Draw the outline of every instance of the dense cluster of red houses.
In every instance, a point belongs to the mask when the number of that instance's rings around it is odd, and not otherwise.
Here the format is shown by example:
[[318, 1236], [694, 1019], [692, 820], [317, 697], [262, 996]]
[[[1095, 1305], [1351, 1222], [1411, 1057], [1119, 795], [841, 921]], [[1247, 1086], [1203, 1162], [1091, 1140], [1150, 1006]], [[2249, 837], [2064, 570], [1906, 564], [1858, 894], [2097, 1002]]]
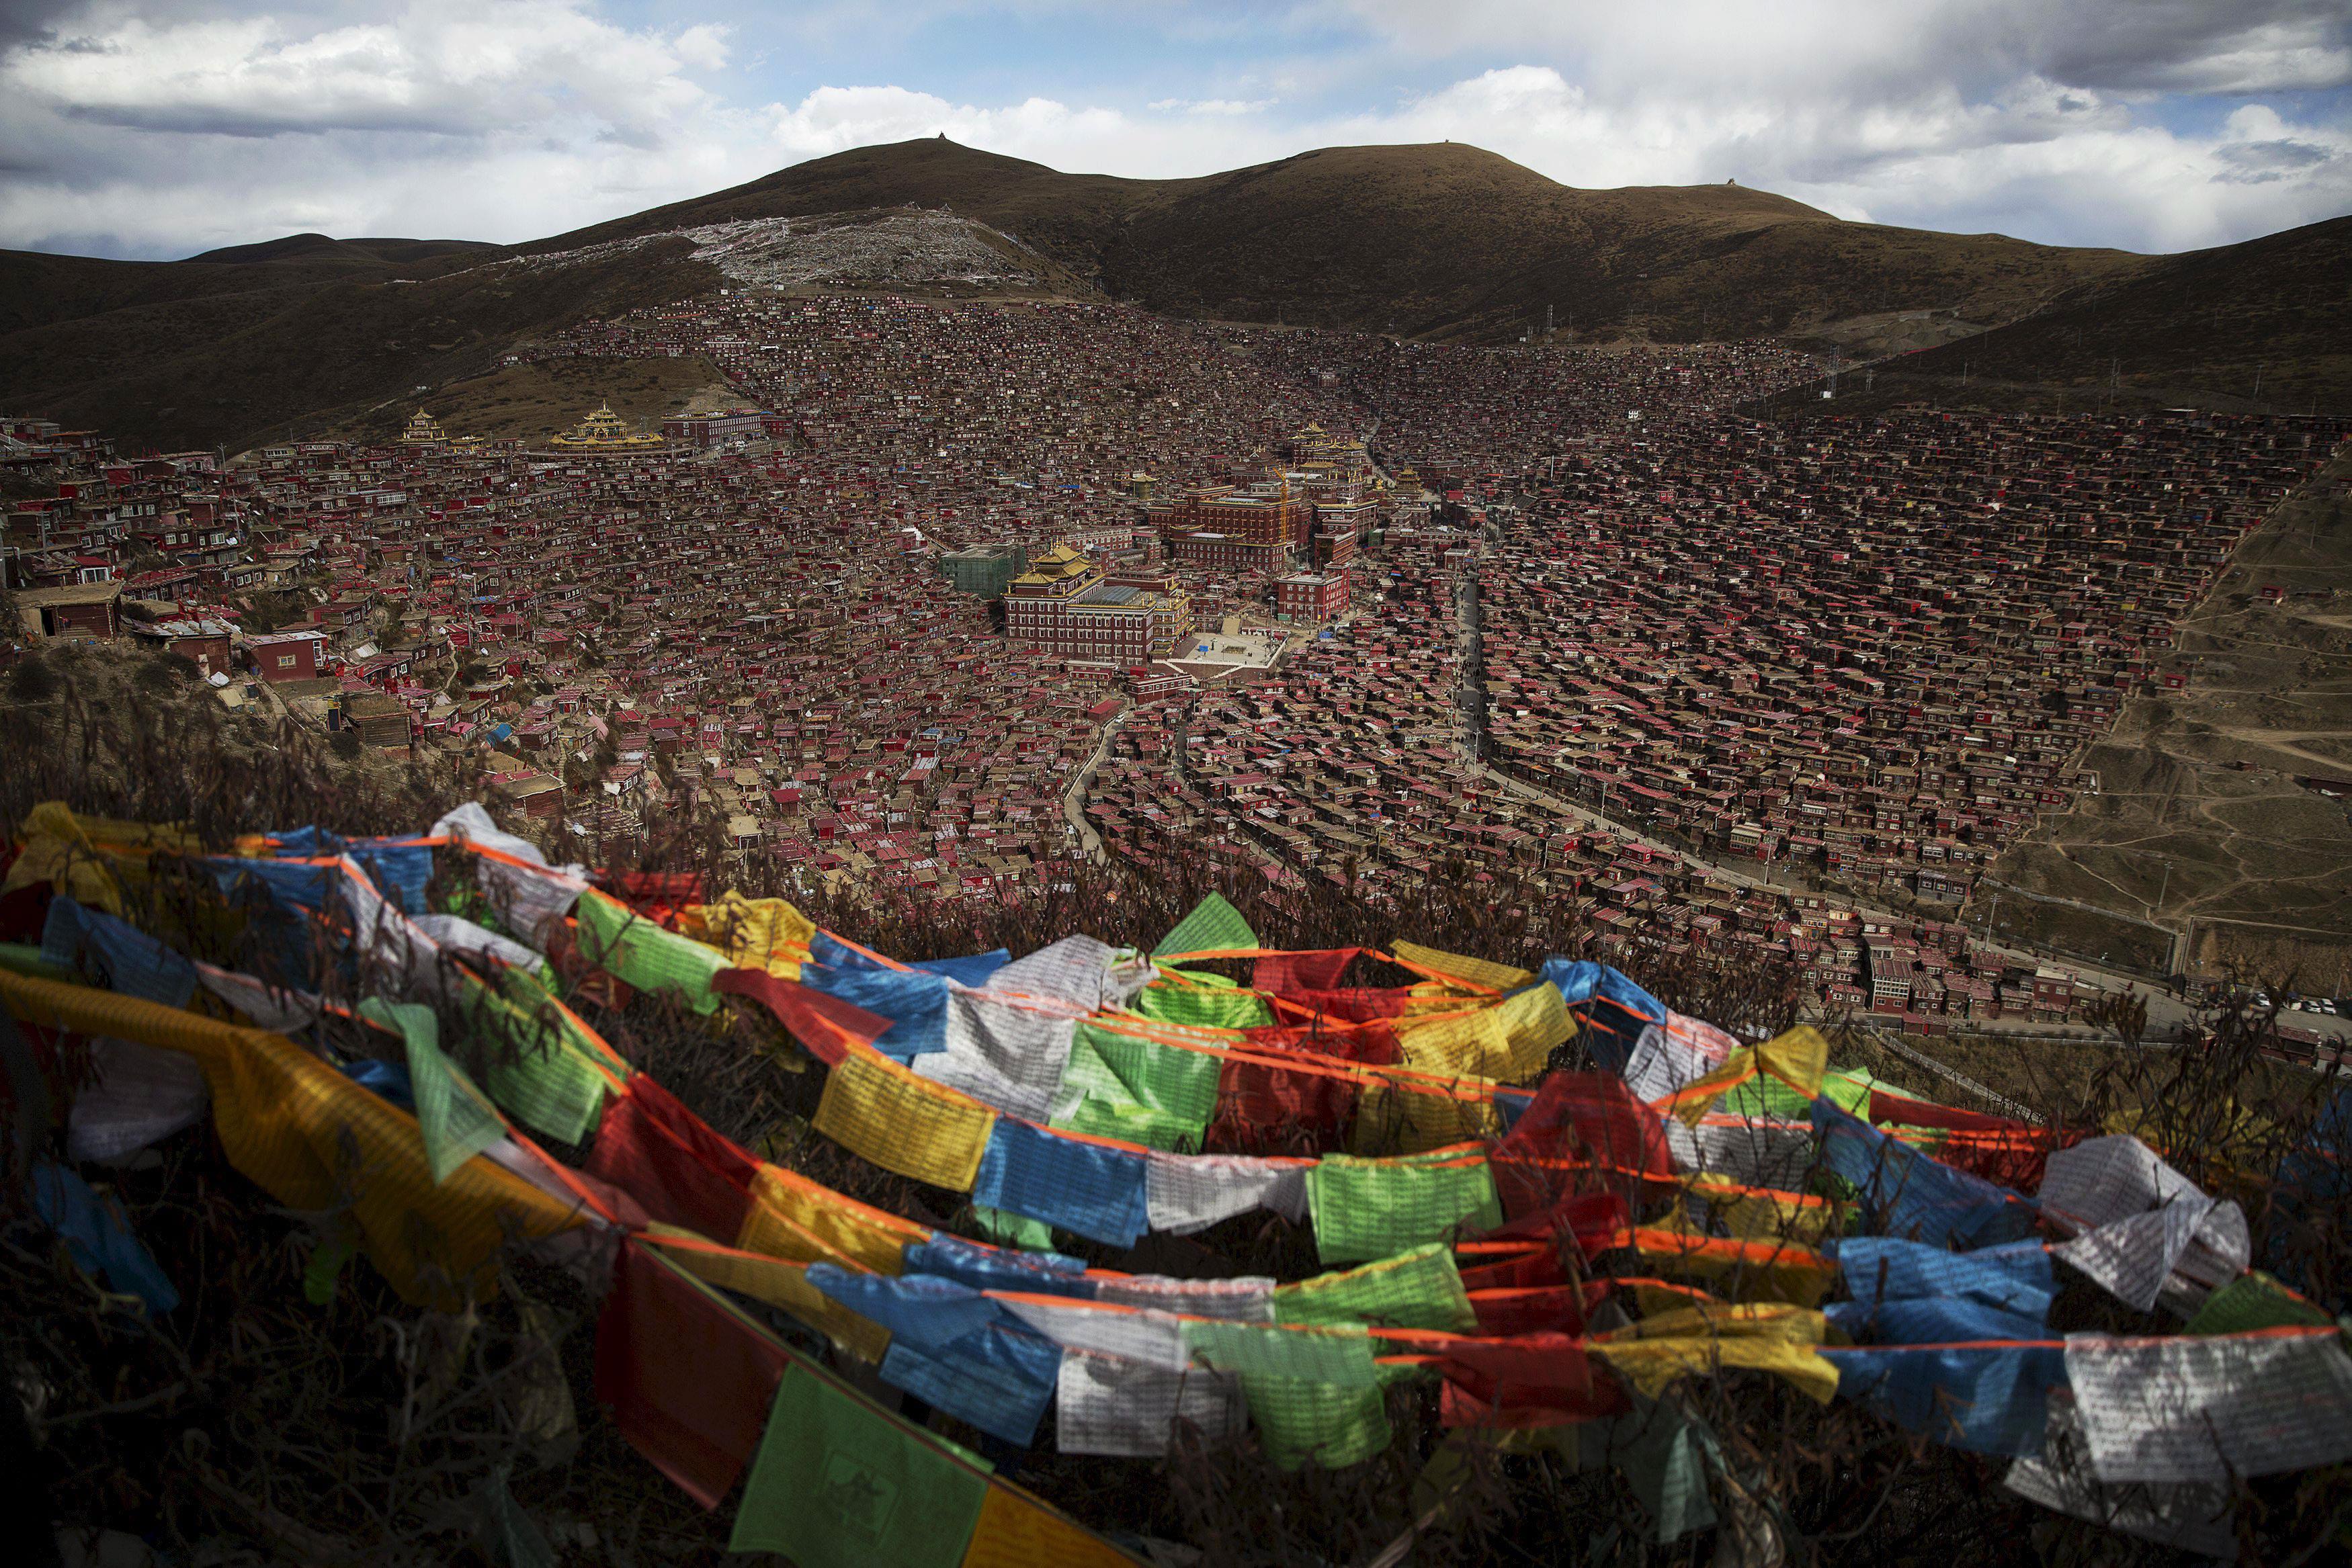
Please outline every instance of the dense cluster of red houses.
[[[2133, 688], [2165, 678], [2171, 626], [2266, 509], [2345, 438], [2337, 422], [2183, 415], [2119, 419], [1932, 414], [1766, 425], [1732, 410], [1804, 374], [1801, 358], [1762, 345], [1627, 351], [1435, 349], [1360, 337], [1190, 325], [1111, 307], [734, 294], [573, 329], [514, 358], [708, 356], [761, 413], [654, 450], [562, 451], [413, 426], [404, 442], [303, 441], [240, 455], [119, 458], [98, 434], [0, 421], [0, 463], [12, 477], [4, 567], [23, 640], [136, 636], [190, 658], [228, 701], [285, 710], [379, 747], [446, 752], [538, 831], [603, 850], [692, 817], [804, 873], [947, 895], [1007, 896], [1089, 843], [1146, 860], [1211, 842], [1286, 887], [1318, 877], [1400, 901], [1432, 878], [1517, 887], [1600, 951], [1733, 943], [1792, 959], [1827, 1000], [1912, 1019], [2066, 1016], [2074, 982], [1988, 956], [1948, 921], [1868, 912], [1964, 901], [1984, 857], [2084, 787], [2072, 758]], [[1711, 863], [1769, 863], [1846, 895], [1759, 887]], [[1045, 637], [1036, 600], [1064, 582], [1081, 627]]]

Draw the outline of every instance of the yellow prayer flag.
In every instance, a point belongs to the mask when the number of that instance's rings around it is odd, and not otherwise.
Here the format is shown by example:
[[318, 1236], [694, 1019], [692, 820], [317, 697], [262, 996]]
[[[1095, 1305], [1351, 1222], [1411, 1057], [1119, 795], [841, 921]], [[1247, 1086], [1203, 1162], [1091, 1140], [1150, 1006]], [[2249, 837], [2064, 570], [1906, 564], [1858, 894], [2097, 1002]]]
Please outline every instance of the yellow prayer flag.
[[1004, 1482], [992, 1480], [960, 1568], [1132, 1568], [1134, 1560], [1100, 1538]]
[[349, 1204], [372, 1260], [405, 1301], [451, 1311], [495, 1293], [499, 1253], [509, 1238], [547, 1237], [582, 1222], [580, 1210], [481, 1156], [469, 1158], [436, 1185], [415, 1115], [390, 1104], [285, 1038], [105, 990], [36, 979], [0, 971], [0, 993], [17, 1018], [44, 1026], [115, 1037], [188, 1053], [203, 1067], [212, 1096], [216, 1131], [235, 1167], [291, 1209], [320, 1210]]
[[1548, 984], [1530, 986], [1496, 1006], [1495, 1011], [1505, 1030], [1508, 1048], [1508, 1065], [1503, 1076], [1516, 1083], [1536, 1077], [1546, 1069], [1551, 1051], [1574, 1037], [1577, 1027], [1557, 987]]
[[1757, 1067], [1809, 1098], [1819, 1098], [1826, 1071], [1829, 1047], [1826, 1039], [1810, 1025], [1800, 1025], [1754, 1048]]
[[0, 894], [44, 882], [88, 907], [120, 916], [126, 914], [121, 894], [125, 880], [144, 880], [148, 859], [153, 852], [202, 853], [201, 841], [179, 828], [80, 815], [54, 800], [35, 806], [16, 827], [24, 847], [0, 883]]
[[918, 1077], [909, 1071], [867, 1048], [852, 1048], [845, 1060], [831, 1070], [813, 1125], [819, 1132], [883, 1168], [953, 1191], [970, 1191], [996, 1120], [996, 1112], [957, 1092]]
[[902, 1271], [904, 1246], [926, 1238], [928, 1231], [914, 1222], [860, 1203], [787, 1169], [762, 1162], [753, 1178], [751, 1205], [736, 1245], [744, 1249], [804, 1261], [831, 1260], [861, 1270], [895, 1276]]
[[1532, 971], [1436, 949], [1401, 940], [1391, 943], [1390, 950], [1399, 960], [1497, 991], [1511, 990], [1528, 983], [1535, 977]]
[[658, 1244], [672, 1240], [680, 1244], [662, 1246], [662, 1256], [706, 1282], [775, 1306], [828, 1336], [839, 1346], [869, 1363], [878, 1363], [887, 1353], [891, 1336], [886, 1329], [829, 1298], [805, 1280], [806, 1262], [758, 1255], [744, 1249], [713, 1249], [700, 1235], [656, 1223], [645, 1234], [645, 1239]]
[[1624, 1329], [1588, 1341], [1588, 1350], [1600, 1357], [1636, 1392], [1654, 1399], [1679, 1376], [1709, 1375], [1725, 1366], [1776, 1373], [1816, 1403], [1827, 1404], [1835, 1394], [1839, 1375], [1834, 1365], [1814, 1351], [1824, 1340], [1828, 1326], [1822, 1313], [1783, 1304], [1696, 1306], [1646, 1318]]
[[798, 980], [817, 928], [814, 923], [790, 903], [780, 898], [751, 899], [730, 889], [709, 904], [687, 906], [680, 914], [681, 933], [721, 950], [738, 967], [761, 967], [780, 977]]

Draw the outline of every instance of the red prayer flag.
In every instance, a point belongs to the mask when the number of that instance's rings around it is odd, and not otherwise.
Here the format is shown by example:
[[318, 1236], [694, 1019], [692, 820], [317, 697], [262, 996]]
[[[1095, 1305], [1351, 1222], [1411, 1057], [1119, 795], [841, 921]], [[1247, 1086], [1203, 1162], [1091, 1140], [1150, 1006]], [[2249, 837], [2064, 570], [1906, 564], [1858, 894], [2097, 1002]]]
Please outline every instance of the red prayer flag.
[[739, 967], [719, 971], [710, 981], [714, 991], [751, 998], [763, 1004], [810, 1052], [831, 1067], [846, 1059], [848, 1040], [869, 1045], [891, 1027], [893, 1020], [823, 992], [757, 968]]
[[750, 1207], [749, 1189], [758, 1165], [750, 1155], [711, 1129], [645, 1073], [632, 1075], [625, 1092], [608, 1107], [583, 1168], [633, 1196], [654, 1220], [691, 1229], [712, 1239], [731, 1244], [740, 1232]]
[[1254, 988], [1296, 1000], [1305, 992], [1328, 989], [1337, 986], [1340, 977], [1361, 948], [1347, 948], [1285, 953], [1257, 958], [1251, 981]]
[[625, 1241], [617, 1257], [613, 1287], [599, 1318], [595, 1351], [594, 1393], [626, 1441], [708, 1510], [717, 1508], [759, 1446], [775, 1391], [792, 1358], [783, 1346], [748, 1322], [702, 1286], [634, 1241]]
[[1634, 1096], [1622, 1079], [1608, 1072], [1568, 1072], [1550, 1075], [1509, 1134], [1492, 1150], [1493, 1169], [1497, 1193], [1507, 1213], [1516, 1218], [1551, 1208], [1565, 1193], [1603, 1186], [1638, 1196], [1641, 1175], [1671, 1176], [1674, 1166], [1659, 1114]]

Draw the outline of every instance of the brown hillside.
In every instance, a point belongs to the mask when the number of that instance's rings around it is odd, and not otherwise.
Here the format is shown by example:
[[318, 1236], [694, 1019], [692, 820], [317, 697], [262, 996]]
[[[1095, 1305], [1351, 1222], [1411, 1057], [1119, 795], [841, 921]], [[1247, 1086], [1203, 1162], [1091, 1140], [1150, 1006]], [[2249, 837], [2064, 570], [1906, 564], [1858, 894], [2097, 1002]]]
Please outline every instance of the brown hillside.
[[2113, 396], [2128, 405], [2184, 405], [2288, 412], [2352, 410], [2352, 218], [2344, 216], [2230, 246], [2155, 258], [2130, 274], [2073, 289], [2042, 310], [1966, 339], [1878, 365], [1867, 400], [1849, 402], [1856, 388], [1849, 377], [1837, 404], [1841, 413], [1927, 397], [1944, 403], [2055, 408], [2062, 395], [2080, 409]]
[[2146, 265], [2126, 253], [2048, 247], [1996, 235], [1964, 236], [1845, 223], [1789, 199], [1733, 185], [1577, 190], [1468, 144], [1332, 148], [1199, 179], [1149, 181], [1071, 173], [931, 138], [817, 158], [739, 187], [550, 239], [527, 249], [558, 250], [699, 223], [903, 204], [952, 207], [1034, 245], [1113, 293], [1171, 313], [1491, 341], [1542, 327], [1546, 305], [1580, 336], [1644, 336], [1664, 340], [1789, 332], [1883, 310], [1957, 309], [1972, 321], [2009, 320], [2081, 282]]
[[[941, 205], [1016, 237], [1066, 270], [1046, 285], [1089, 298], [1098, 291], [1180, 315], [1372, 329], [1466, 341], [1505, 341], [1553, 323], [1574, 340], [1785, 336], [1863, 359], [1941, 342], [1904, 365], [1931, 378], [1990, 350], [2011, 381], [2094, 380], [2118, 356], [2126, 379], [2179, 402], [2224, 394], [2268, 362], [2266, 392], [2308, 402], [2344, 381], [2345, 225], [2326, 225], [2221, 250], [2168, 259], [1844, 222], [1788, 199], [1736, 186], [1577, 190], [1470, 145], [1334, 148], [1197, 179], [1150, 181], [1068, 173], [932, 138], [817, 158], [737, 187], [519, 247], [538, 256], [718, 221]], [[453, 242], [300, 235], [159, 265], [0, 252], [0, 407], [100, 425], [137, 444], [241, 445], [300, 426], [323, 427], [456, 377], [481, 373], [509, 344], [584, 317], [692, 295], [719, 280], [678, 242], [530, 271], [487, 265], [516, 252]]]
[[[412, 389], [487, 371], [512, 342], [583, 320], [696, 294], [717, 286], [720, 277], [677, 241], [558, 267], [477, 267], [419, 280], [364, 272], [272, 281], [272, 263], [243, 265], [152, 264], [119, 282], [112, 269], [142, 264], [83, 263], [98, 271], [64, 281], [85, 291], [86, 310], [0, 333], [0, 406], [102, 429], [138, 447], [246, 446], [278, 436], [329, 427]], [[216, 271], [259, 277], [259, 286], [202, 291], [182, 280]]]

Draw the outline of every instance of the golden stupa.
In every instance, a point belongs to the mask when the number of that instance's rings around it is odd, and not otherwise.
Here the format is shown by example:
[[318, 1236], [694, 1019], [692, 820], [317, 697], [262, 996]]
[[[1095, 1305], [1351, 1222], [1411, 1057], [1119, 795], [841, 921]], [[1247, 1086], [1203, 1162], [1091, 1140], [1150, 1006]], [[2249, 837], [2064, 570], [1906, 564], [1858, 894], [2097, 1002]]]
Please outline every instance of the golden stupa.
[[438, 423], [426, 411], [420, 407], [408, 423], [401, 438], [404, 444], [419, 445], [442, 444], [447, 439]]
[[604, 404], [588, 415], [570, 433], [551, 437], [550, 447], [565, 452], [597, 454], [623, 454], [660, 450], [666, 444], [660, 435], [632, 434], [619, 416]]

